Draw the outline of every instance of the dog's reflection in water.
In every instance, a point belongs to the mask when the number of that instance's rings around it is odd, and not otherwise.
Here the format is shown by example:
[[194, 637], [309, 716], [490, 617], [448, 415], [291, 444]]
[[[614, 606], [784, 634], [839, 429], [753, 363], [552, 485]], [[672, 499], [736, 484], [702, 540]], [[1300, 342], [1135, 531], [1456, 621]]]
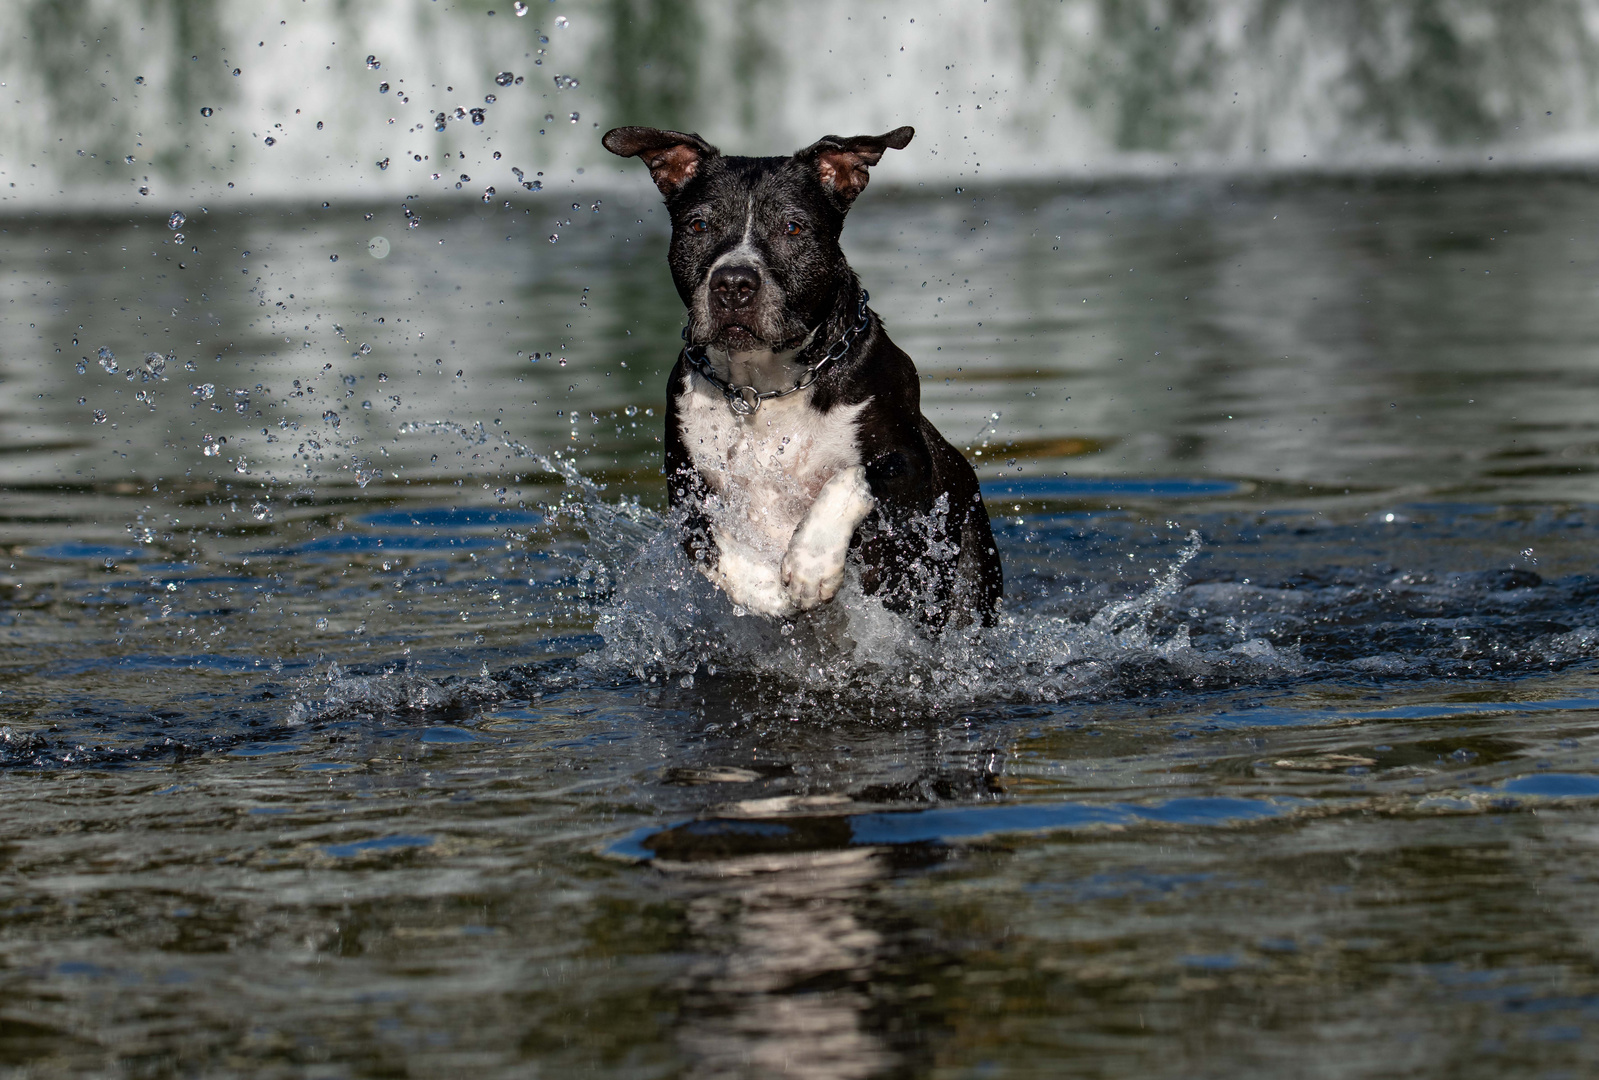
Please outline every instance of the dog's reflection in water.
[[689, 969], [678, 1041], [696, 1076], [719, 1078], [775, 1076], [839, 1080], [876, 1076], [898, 1064], [899, 1056], [869, 1026], [868, 1011], [875, 1007], [870, 983], [885, 954], [885, 936], [866, 921], [870, 891], [888, 875], [886, 860], [874, 848], [850, 847], [832, 850], [761, 853], [698, 861], [657, 860], [655, 865], [675, 890], [686, 892], [689, 923], [703, 957]]

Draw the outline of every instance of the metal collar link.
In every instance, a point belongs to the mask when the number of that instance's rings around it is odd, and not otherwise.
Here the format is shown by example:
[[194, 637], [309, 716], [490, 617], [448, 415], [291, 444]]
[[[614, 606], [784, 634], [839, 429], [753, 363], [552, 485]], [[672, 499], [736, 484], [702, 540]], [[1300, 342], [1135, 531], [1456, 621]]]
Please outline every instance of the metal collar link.
[[[869, 294], [863, 289], [860, 296], [856, 321], [824, 354], [816, 363], [807, 366], [794, 385], [787, 389], [774, 391], [759, 391], [753, 386], [726, 382], [714, 374], [707, 358], [705, 346], [685, 344], [683, 356], [699, 375], [722, 392], [733, 412], [739, 415], [753, 415], [765, 400], [783, 397], [807, 388], [812, 384], [823, 367], [847, 354], [857, 336], [869, 326], [868, 306]], [[688, 327], [684, 326], [682, 333], [685, 343], [688, 339]]]

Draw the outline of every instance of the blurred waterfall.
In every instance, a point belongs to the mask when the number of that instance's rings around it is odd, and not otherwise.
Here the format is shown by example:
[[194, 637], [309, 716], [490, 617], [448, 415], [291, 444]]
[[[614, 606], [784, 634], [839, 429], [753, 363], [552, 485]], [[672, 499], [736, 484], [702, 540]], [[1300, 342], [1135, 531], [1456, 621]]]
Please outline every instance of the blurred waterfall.
[[14, 0], [0, 7], [0, 86], [12, 105], [0, 115], [0, 208], [140, 206], [197, 198], [220, 202], [243, 196], [298, 200], [439, 193], [527, 197], [523, 184], [610, 183], [632, 171], [599, 150], [597, 134], [614, 123], [647, 123], [698, 131], [730, 152], [779, 153], [829, 132], [852, 134], [914, 123], [919, 139], [882, 172], [898, 182], [1065, 177], [1208, 170], [1496, 167], [1506, 163], [1599, 161], [1599, 0], [968, 0], [935, 6], [903, 0], [812, 0], [806, 4], [732, 0], [111, 0]]

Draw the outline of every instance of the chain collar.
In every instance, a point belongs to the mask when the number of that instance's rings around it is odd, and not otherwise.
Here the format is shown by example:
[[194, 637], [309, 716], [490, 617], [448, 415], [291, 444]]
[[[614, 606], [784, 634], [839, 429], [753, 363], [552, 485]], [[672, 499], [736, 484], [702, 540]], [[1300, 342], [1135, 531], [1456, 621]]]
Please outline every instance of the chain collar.
[[[857, 319], [816, 363], [808, 365], [795, 383], [788, 389], [762, 392], [750, 385], [732, 384], [715, 375], [707, 358], [705, 345], [684, 344], [683, 358], [698, 374], [724, 395], [732, 411], [739, 415], [753, 415], [765, 400], [784, 397], [805, 389], [812, 385], [823, 367], [847, 354], [857, 336], [869, 326], [869, 316], [867, 306], [869, 295], [863, 288], [858, 304]], [[687, 343], [688, 329], [685, 325], [681, 333]]]

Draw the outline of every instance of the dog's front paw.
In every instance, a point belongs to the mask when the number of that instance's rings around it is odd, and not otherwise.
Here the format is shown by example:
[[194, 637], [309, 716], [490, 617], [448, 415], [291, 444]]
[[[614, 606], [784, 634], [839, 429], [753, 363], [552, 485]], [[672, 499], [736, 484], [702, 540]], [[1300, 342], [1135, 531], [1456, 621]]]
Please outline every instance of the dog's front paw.
[[740, 608], [770, 617], [778, 617], [791, 614], [795, 606], [773, 566], [750, 556], [742, 546], [729, 542], [723, 536], [717, 535], [719, 555], [715, 569], [702, 567], [702, 572], [728, 596], [729, 600]]
[[875, 505], [866, 480], [864, 467], [858, 466], [838, 472], [824, 486], [805, 518], [795, 531], [781, 564], [781, 581], [794, 605], [801, 610], [808, 610], [832, 600], [842, 586], [848, 549], [855, 530]]
[[796, 544], [790, 547], [781, 563], [781, 580], [788, 597], [799, 610], [809, 610], [832, 600], [841, 587], [844, 579], [845, 553], [829, 548], [820, 549]]

